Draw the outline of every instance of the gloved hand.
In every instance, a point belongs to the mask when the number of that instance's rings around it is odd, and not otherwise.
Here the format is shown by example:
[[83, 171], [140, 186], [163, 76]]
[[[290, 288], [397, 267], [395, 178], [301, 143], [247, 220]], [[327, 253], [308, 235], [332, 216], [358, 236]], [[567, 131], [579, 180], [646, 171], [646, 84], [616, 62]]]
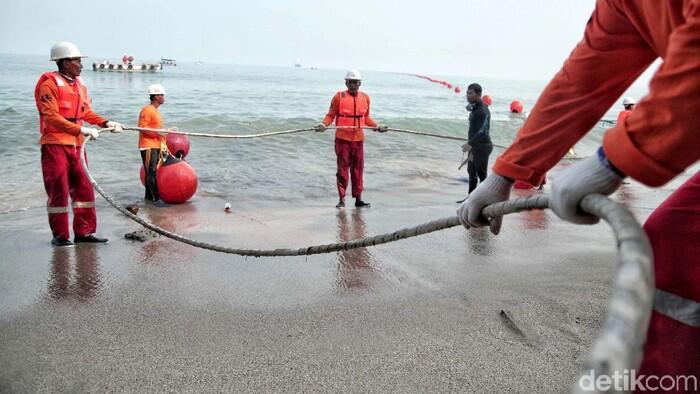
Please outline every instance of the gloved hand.
[[107, 120], [106, 125], [108, 128], [112, 128], [111, 132], [115, 133], [119, 133], [123, 131], [124, 126], [121, 124], [117, 122], [112, 121], [108, 121]]
[[179, 132], [179, 128], [177, 127], [169, 127], [166, 131], [158, 133], [162, 136], [167, 136], [168, 133], [173, 132]]
[[388, 126], [378, 126], [372, 130], [378, 132], [383, 133], [388, 131]]
[[471, 150], [471, 146], [468, 142], [462, 145], [462, 151], [465, 152], [465, 153], [470, 151]]
[[327, 126], [325, 124], [321, 123], [320, 123], [313, 127], [316, 132], [324, 132], [326, 130]]
[[493, 234], [499, 234], [502, 223], [502, 217], [495, 217], [488, 220], [480, 215], [481, 210], [486, 206], [491, 204], [508, 200], [513, 183], [496, 173], [493, 173], [473, 191], [457, 210], [457, 214], [462, 225], [466, 228], [488, 226]]
[[621, 184], [623, 178], [617, 174], [611, 169], [602, 163], [598, 155], [593, 155], [563, 171], [552, 181], [552, 193], [550, 199], [550, 205], [555, 214], [564, 220], [580, 224], [595, 224], [600, 220], [596, 217], [582, 212], [579, 208], [579, 204], [585, 195], [592, 193], [608, 195], [615, 191]]
[[99, 136], [99, 132], [97, 129], [88, 127], [81, 127], [81, 132], [84, 136], [88, 137], [92, 140], [97, 139]]

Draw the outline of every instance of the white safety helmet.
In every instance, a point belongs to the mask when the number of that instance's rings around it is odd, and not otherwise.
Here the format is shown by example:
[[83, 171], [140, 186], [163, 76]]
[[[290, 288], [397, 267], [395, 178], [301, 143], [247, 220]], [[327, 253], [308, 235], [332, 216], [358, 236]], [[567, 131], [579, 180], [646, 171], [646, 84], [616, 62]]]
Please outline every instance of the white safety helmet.
[[165, 95], [166, 93], [164, 87], [160, 84], [153, 84], [148, 87], [148, 94], [151, 95]]
[[623, 101], [623, 106], [632, 105], [636, 105], [636, 100], [632, 97], [625, 97]]
[[62, 59], [71, 58], [82, 58], [86, 57], [81, 54], [77, 46], [70, 42], [65, 41], [61, 41], [53, 45], [50, 52], [51, 56], [51, 61], [57, 61]]
[[359, 80], [361, 81], [362, 79], [361, 75], [359, 71], [355, 69], [351, 69], [346, 73], [345, 80]]

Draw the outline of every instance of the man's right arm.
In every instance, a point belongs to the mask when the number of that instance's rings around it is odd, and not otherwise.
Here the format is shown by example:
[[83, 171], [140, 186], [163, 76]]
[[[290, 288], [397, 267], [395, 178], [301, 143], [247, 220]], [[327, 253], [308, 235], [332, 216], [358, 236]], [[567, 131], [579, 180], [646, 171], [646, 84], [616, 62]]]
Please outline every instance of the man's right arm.
[[323, 123], [326, 127], [330, 125], [334, 120], [338, 112], [339, 108], [339, 95], [337, 94], [333, 96], [328, 112], [325, 116], [323, 120]]

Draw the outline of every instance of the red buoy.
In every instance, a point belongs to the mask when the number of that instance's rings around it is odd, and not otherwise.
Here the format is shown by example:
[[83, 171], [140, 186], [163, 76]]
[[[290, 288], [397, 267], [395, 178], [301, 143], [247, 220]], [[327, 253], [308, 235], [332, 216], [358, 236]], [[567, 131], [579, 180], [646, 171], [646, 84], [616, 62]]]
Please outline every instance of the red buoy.
[[142, 165], [140, 169], [140, 179], [143, 186], [145, 187], [145, 177], [146, 177], [145, 173], [145, 169], [143, 165]]
[[195, 170], [186, 162], [181, 160], [169, 160], [157, 170], [157, 180], [158, 192], [162, 200], [170, 204], [184, 203], [193, 196], [197, 189], [198, 181]]
[[455, 93], [461, 93], [461, 88], [458, 86], [457, 85], [454, 89]]
[[451, 85], [453, 84], [447, 83], [446, 85], [448, 89], [452, 89], [453, 86]]
[[[187, 163], [170, 156], [166, 161], [157, 171], [156, 180], [159, 194], [162, 200], [170, 204], [176, 204], [185, 202], [191, 198], [197, 190], [198, 180], [195, 170]], [[141, 165], [140, 172], [140, 178], [141, 182], [145, 187], [145, 169]]]
[[523, 103], [520, 101], [516, 100], [510, 103], [510, 111], [513, 113], [522, 113], [523, 109]]
[[484, 95], [482, 98], [483, 103], [488, 106], [492, 105], [492, 100], [491, 96], [487, 95]]
[[184, 134], [168, 133], [166, 140], [167, 145], [169, 152], [177, 158], [182, 159], [186, 157], [189, 151], [190, 147], [190, 142], [188, 136]]

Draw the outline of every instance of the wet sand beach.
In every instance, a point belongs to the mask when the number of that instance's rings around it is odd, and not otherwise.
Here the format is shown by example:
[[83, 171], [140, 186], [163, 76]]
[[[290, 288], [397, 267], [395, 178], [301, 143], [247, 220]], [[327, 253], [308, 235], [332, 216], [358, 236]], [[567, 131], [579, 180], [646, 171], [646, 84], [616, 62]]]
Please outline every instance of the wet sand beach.
[[[580, 365], [596, 334], [605, 311], [615, 272], [615, 242], [608, 225], [580, 226], [564, 223], [547, 210], [506, 216], [502, 233], [495, 237], [486, 230], [455, 228], [375, 247], [308, 257], [248, 258], [197, 249], [160, 236], [141, 242], [123, 238], [140, 227], [98, 198], [99, 233], [110, 238], [110, 244], [62, 249], [52, 248], [44, 208], [3, 214], [0, 247], [0, 392], [195, 392], [310, 391], [563, 392], [576, 381]], [[232, 201], [233, 213], [223, 213], [225, 199], [198, 195], [191, 203], [159, 210], [142, 204], [139, 215], [163, 227], [188, 236], [228, 246], [253, 248], [302, 247], [370, 236], [453, 215], [466, 185], [451, 181], [442, 191], [407, 187], [389, 192], [369, 188], [365, 193], [373, 208], [335, 210], [333, 197], [281, 205], [273, 201]], [[686, 176], [656, 191], [632, 182], [623, 186], [614, 198], [628, 206], [641, 222]], [[533, 193], [516, 191], [514, 197]]]

